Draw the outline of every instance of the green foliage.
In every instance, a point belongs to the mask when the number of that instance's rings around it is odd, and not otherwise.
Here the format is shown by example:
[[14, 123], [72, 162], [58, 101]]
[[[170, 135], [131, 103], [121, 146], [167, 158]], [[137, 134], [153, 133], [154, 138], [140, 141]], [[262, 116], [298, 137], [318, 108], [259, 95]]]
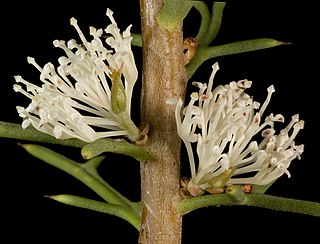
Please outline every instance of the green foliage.
[[157, 18], [158, 24], [165, 28], [169, 31], [173, 31], [177, 26], [181, 24], [191, 9], [193, 5], [193, 1], [183, 0], [165, 0], [165, 2]]

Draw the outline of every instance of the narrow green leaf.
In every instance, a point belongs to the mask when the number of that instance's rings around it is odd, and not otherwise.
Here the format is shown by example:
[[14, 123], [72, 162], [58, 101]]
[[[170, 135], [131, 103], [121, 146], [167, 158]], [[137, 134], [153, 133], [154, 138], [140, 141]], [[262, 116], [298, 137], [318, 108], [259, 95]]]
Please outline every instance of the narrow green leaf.
[[178, 211], [183, 215], [200, 208], [212, 206], [222, 206], [220, 205], [229, 206], [238, 205], [259, 207], [274, 210], [309, 215], [313, 216], [318, 217], [320, 216], [320, 203], [308, 201], [285, 198], [263, 194], [238, 194], [239, 192], [236, 188], [232, 188], [228, 193], [219, 194], [207, 195], [196, 197], [188, 198], [181, 201], [177, 206]]
[[205, 195], [196, 197], [192, 197], [184, 199], [180, 202], [178, 203], [177, 208], [177, 209], [181, 215], [184, 215], [193, 211], [200, 208], [212, 206], [218, 206], [222, 205], [227, 206], [236, 205], [236, 203], [229, 195], [225, 194], [214, 194], [212, 195]]
[[235, 42], [227, 44], [216, 46], [209, 47], [209, 46], [199, 46], [195, 55], [191, 61], [187, 66], [188, 78], [190, 79], [191, 77], [203, 62], [216, 57], [229, 55], [236, 54], [253, 51], [265, 49], [281, 45], [288, 44], [284, 42], [275, 40], [270, 38], [258, 38], [260, 39], [255, 39]]
[[87, 144], [87, 142], [82, 141], [78, 139], [64, 139], [66, 140], [56, 139], [56, 138], [52, 136], [39, 131], [32, 127], [29, 127], [25, 129], [22, 129], [21, 125], [19, 124], [4, 122], [0, 121], [0, 137], [15, 139], [19, 140], [23, 140], [35, 142], [40, 142], [45, 143], [56, 144], [65, 146], [78, 147], [80, 148]]
[[224, 8], [226, 4], [226, 2], [213, 2], [212, 9], [210, 25], [208, 26], [207, 33], [204, 37], [204, 38], [200, 43], [199, 45], [210, 45], [212, 42], [216, 37], [219, 31], [221, 25], [223, 13]]
[[180, 24], [182, 24], [183, 21], [191, 9], [193, 5], [193, 1], [183, 0], [165, 0], [165, 2], [157, 18], [158, 24], [166, 29], [171, 32], [172, 31]]
[[308, 201], [280, 197], [263, 194], [247, 194], [246, 199], [243, 205], [260, 207], [274, 210], [290, 212], [295, 213], [304, 214], [313, 216], [320, 217], [320, 203]]
[[31, 144], [22, 144], [21, 146], [29, 153], [35, 157], [69, 174], [77, 179], [95, 192], [100, 196], [106, 201], [112, 204], [121, 205], [129, 205], [125, 202], [117, 195], [121, 194], [119, 193], [109, 185], [106, 182], [102, 183], [101, 180], [96, 178], [90, 173], [80, 164], [68, 158], [49, 149], [42, 146]]
[[81, 168], [82, 167], [87, 170], [90, 174], [95, 175], [93, 174], [97, 174], [97, 169], [98, 167], [105, 158], [104, 156], [98, 156], [96, 157], [95, 157], [91, 159], [86, 161], [85, 163], [81, 164]]
[[100, 164], [105, 157], [103, 156], [97, 156], [79, 165], [79, 166], [92, 176], [92, 177], [98, 181], [117, 197], [129, 208], [133, 210], [136, 214], [140, 215], [141, 210], [141, 206], [139, 202], [133, 202], [129, 200], [109, 185], [98, 173], [97, 169]]
[[99, 139], [83, 147], [81, 152], [83, 157], [86, 159], [90, 159], [99, 155], [105, 152], [110, 152], [114, 153], [123, 154], [134, 158], [139, 161], [146, 161], [149, 157], [149, 153], [146, 148], [140, 145], [133, 144], [128, 142], [124, 140], [121, 140], [117, 141], [105, 138], [106, 139]]
[[206, 3], [202, 1], [195, 1], [193, 7], [199, 12], [201, 16], [201, 22], [199, 30], [197, 35], [196, 36], [196, 40], [198, 41], [199, 45], [202, 45], [203, 40], [206, 36], [209, 28], [211, 16], [209, 9]]
[[45, 196], [49, 198], [65, 204], [73, 206], [87, 209], [116, 216], [121, 218], [127, 221], [135, 227], [138, 231], [140, 230], [141, 216], [139, 216], [135, 214], [133, 214], [131, 210], [121, 206], [102, 202], [77, 196], [62, 194], [64, 195]]

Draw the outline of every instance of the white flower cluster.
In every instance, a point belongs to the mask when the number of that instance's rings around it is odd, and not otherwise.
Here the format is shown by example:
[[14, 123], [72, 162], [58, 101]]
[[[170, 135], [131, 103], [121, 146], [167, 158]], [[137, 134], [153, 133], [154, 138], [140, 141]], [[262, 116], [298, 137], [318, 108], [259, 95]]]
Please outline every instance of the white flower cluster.
[[[131, 100], [133, 88], [138, 76], [134, 58], [131, 48], [131, 42], [132, 38], [130, 32], [131, 25], [121, 34], [113, 17], [113, 13], [109, 8], [106, 13], [112, 23], [104, 30], [90, 27], [91, 42], [87, 40], [77, 24], [76, 19], [71, 18], [71, 24], [79, 34], [82, 43], [78, 44], [73, 38], [67, 42], [55, 40], [53, 43], [55, 47], [62, 48], [66, 54], [58, 59], [59, 65], [56, 69], [52, 63], [46, 63], [42, 69], [33, 58], [28, 57], [28, 62], [36, 67], [40, 72], [40, 79], [43, 84], [38, 86], [25, 80], [20, 76], [15, 76], [16, 82], [25, 85], [26, 89], [17, 84], [14, 85], [14, 90], [23, 94], [32, 100], [27, 108], [17, 106], [18, 115], [24, 119], [21, 127], [25, 128], [31, 125], [37, 129], [61, 139], [76, 138], [89, 142], [105, 137], [128, 135], [128, 132], [112, 109], [111, 98], [112, 76], [117, 72], [121, 72], [121, 76], [124, 80], [125, 104], [126, 113], [130, 116]], [[105, 43], [110, 47], [105, 47]], [[105, 39], [102, 34], [106, 35]]]
[[[183, 101], [180, 99], [176, 106], [176, 115], [177, 130], [187, 149], [191, 170], [191, 178], [186, 189], [193, 195], [199, 195], [208, 189], [217, 186], [217, 181], [223, 182], [227, 185], [234, 184], [242, 184], [265, 185], [272, 182], [285, 173], [290, 177], [288, 167], [293, 159], [298, 158], [303, 151], [304, 145], [295, 145], [294, 139], [299, 131], [304, 125], [304, 121], [300, 120], [298, 115], [294, 115], [288, 125], [277, 134], [274, 128], [274, 122], [284, 122], [284, 117], [280, 114], [275, 115], [271, 114], [262, 121], [262, 117], [274, 91], [273, 85], [268, 88], [268, 95], [262, 106], [243, 91], [251, 86], [251, 80], [242, 80], [223, 86], [221, 85], [212, 90], [214, 75], [220, 67], [215, 62], [208, 85], [196, 82], [192, 83], [199, 88], [199, 92], [191, 93], [191, 102], [183, 109]], [[196, 143], [196, 149], [198, 160], [197, 168], [193, 150], [192, 143]], [[257, 137], [261, 134], [261, 140]]]

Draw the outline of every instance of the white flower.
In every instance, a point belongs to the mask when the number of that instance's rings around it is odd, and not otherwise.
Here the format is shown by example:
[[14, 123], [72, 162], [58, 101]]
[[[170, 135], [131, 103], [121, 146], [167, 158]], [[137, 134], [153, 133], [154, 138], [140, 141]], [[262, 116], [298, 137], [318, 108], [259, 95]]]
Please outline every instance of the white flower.
[[[192, 195], [202, 194], [204, 190], [221, 186], [229, 184], [248, 184], [265, 185], [275, 180], [285, 173], [290, 177], [288, 167], [293, 159], [300, 158], [304, 145], [295, 145], [294, 140], [299, 130], [303, 128], [305, 122], [299, 119], [299, 115], [294, 115], [290, 123], [277, 134], [274, 128], [274, 122], [284, 122], [284, 117], [280, 114], [275, 115], [271, 114], [262, 121], [262, 117], [274, 91], [273, 85], [268, 88], [268, 95], [262, 106], [243, 91], [251, 86], [251, 81], [242, 80], [212, 89], [214, 75], [220, 67], [215, 62], [208, 85], [196, 82], [192, 83], [199, 88], [199, 93], [192, 93], [189, 105], [182, 110], [183, 103], [181, 99], [176, 106], [176, 114], [177, 130], [187, 149], [191, 170], [191, 179], [188, 185]], [[198, 159], [198, 168], [194, 159], [192, 143], [197, 142], [196, 148]], [[199, 190], [194, 190], [195, 186]]]
[[[36, 67], [40, 72], [40, 79], [43, 84], [38, 86], [25, 80], [20, 76], [15, 76], [16, 82], [24, 84], [26, 89], [15, 83], [14, 90], [23, 94], [32, 100], [29, 106], [25, 108], [18, 106], [17, 109], [20, 117], [25, 118], [21, 126], [25, 128], [31, 125], [37, 129], [61, 139], [76, 138], [89, 142], [93, 141], [99, 138], [115, 136], [121, 136], [130, 134], [127, 127], [113, 110], [111, 100], [112, 94], [111, 89], [114, 75], [121, 72], [124, 79], [123, 90], [125, 94], [124, 104], [125, 112], [130, 119], [131, 98], [134, 85], [137, 79], [138, 74], [131, 48], [130, 26], [121, 34], [113, 17], [112, 11], [108, 9], [107, 14], [112, 23], [104, 30], [90, 27], [91, 42], [87, 40], [77, 24], [77, 20], [72, 17], [70, 21], [80, 36], [81, 44], [72, 39], [67, 42], [55, 40], [53, 44], [65, 51], [65, 55], [58, 59], [59, 65], [56, 69], [52, 63], [47, 63], [42, 69], [33, 58], [28, 57], [28, 62]], [[107, 38], [102, 37], [104, 31]]]

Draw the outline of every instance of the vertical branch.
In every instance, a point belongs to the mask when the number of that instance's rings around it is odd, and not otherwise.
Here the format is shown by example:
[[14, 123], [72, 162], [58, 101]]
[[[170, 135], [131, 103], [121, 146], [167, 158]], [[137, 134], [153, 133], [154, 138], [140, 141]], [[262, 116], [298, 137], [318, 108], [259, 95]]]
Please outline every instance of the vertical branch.
[[180, 198], [179, 193], [180, 169], [180, 147], [181, 143], [176, 131], [176, 125], [174, 115], [174, 106], [166, 104], [167, 99], [180, 97], [184, 98], [186, 82], [186, 72], [183, 60], [183, 41], [182, 24], [173, 31], [169, 32], [157, 24], [156, 18], [164, 0], [140, 0], [141, 9], [142, 27], [143, 57], [143, 78], [141, 101], [141, 108], [142, 120], [150, 124], [151, 127], [147, 146], [151, 153], [150, 159], [146, 162], [141, 164], [142, 214], [142, 223], [140, 237], [140, 243], [163, 244], [176, 244], [181, 243], [181, 235], [182, 221], [181, 216], [176, 210], [176, 205]]

